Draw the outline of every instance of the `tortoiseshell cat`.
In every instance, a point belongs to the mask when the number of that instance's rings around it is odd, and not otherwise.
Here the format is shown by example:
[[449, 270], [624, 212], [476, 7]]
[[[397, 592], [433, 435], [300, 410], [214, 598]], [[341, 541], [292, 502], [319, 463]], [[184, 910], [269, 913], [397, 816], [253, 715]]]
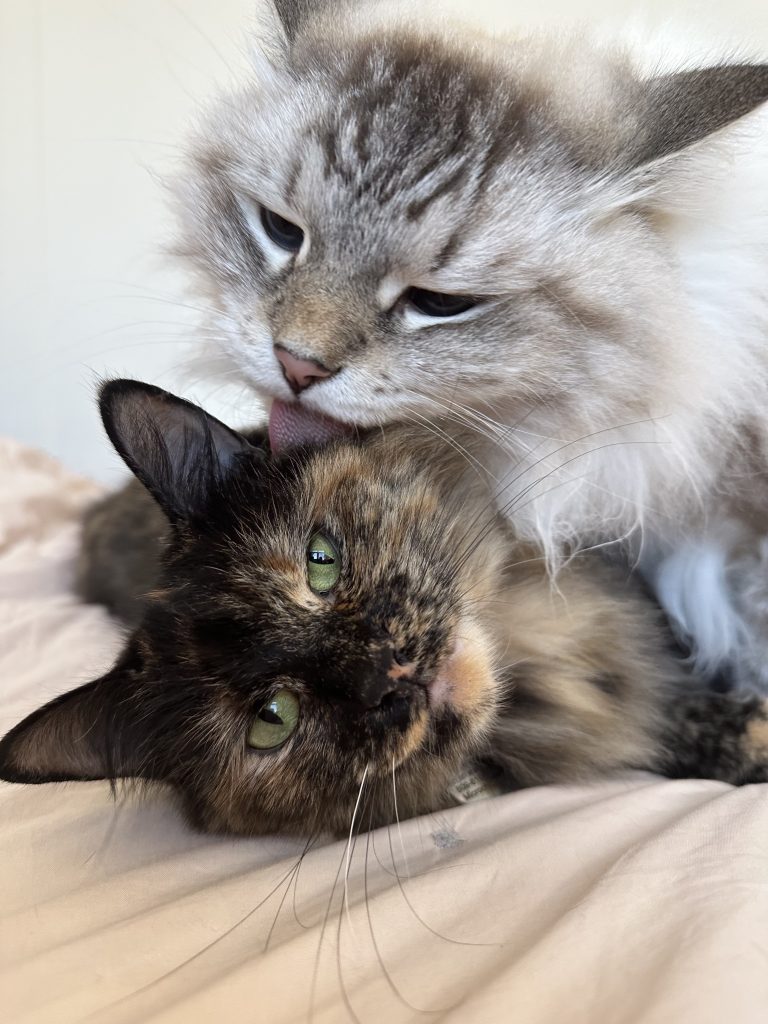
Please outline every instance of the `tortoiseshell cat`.
[[738, 783], [768, 779], [768, 715], [763, 701], [694, 693], [656, 607], [616, 570], [593, 556], [576, 557], [563, 571], [555, 594], [538, 551], [518, 541], [462, 460], [445, 456], [442, 463], [405, 428], [320, 449], [299, 448], [277, 458], [185, 401], [138, 382], [114, 381], [103, 387], [102, 416], [113, 444], [171, 522], [159, 583], [146, 599], [143, 617], [111, 672], [39, 709], [11, 731], [0, 744], [0, 777], [15, 783], [129, 777], [168, 784], [179, 795], [190, 821], [200, 829], [241, 833], [347, 831], [359, 798], [374, 825], [395, 819], [394, 782], [401, 816], [430, 811], [452, 803], [451, 786], [470, 762], [493, 762], [516, 786], [577, 780], [634, 766], [675, 774], [702, 774]]

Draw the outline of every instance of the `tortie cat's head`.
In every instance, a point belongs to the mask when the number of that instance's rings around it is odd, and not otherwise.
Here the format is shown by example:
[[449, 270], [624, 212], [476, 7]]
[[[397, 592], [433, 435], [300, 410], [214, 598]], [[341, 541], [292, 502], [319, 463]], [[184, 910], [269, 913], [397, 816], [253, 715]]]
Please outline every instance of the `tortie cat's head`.
[[15, 782], [132, 778], [169, 784], [179, 795], [190, 820], [200, 828], [234, 833], [346, 831], [363, 787], [360, 809], [365, 824], [394, 820], [393, 775], [401, 816], [440, 806], [462, 763], [480, 747], [495, 708], [497, 686], [490, 643], [471, 612], [480, 591], [467, 592], [482, 556], [486, 575], [494, 574], [493, 539], [470, 543], [467, 525], [423, 468], [407, 455], [385, 458], [375, 444], [338, 443], [325, 450], [304, 449], [276, 459], [194, 406], [149, 385], [117, 380], [104, 387], [100, 404], [106, 428], [120, 454], [166, 512], [173, 529], [159, 585], [147, 600], [144, 618], [111, 671], [34, 712], [0, 743], [0, 777]]

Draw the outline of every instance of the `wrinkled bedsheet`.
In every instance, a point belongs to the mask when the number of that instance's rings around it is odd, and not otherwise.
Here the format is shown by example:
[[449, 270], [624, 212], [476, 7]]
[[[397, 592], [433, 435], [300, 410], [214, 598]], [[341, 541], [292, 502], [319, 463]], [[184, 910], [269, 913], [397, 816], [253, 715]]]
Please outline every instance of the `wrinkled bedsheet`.
[[[168, 796], [111, 798], [106, 783], [21, 787], [0, 783], [0, 1017], [6, 1022], [258, 1022], [263, 1024], [428, 1021], [531, 1024], [764, 1024], [768, 1019], [768, 785], [740, 788], [703, 781], [665, 781], [641, 773], [590, 786], [537, 788], [463, 806], [359, 837], [353, 846], [327, 840], [308, 849], [302, 841], [277, 837], [253, 840], [203, 837], [187, 830]], [[120, 644], [119, 629], [100, 608], [80, 606], [69, 592], [80, 508], [100, 494], [97, 486], [67, 473], [45, 456], [9, 441], [0, 443], [0, 728], [4, 731], [40, 703], [104, 670]]]

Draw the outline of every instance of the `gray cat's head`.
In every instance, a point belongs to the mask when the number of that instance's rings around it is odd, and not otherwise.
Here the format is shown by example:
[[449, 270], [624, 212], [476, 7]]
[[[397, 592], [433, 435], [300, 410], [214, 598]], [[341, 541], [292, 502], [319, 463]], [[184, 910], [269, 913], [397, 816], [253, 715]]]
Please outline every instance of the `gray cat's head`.
[[768, 97], [767, 67], [724, 66], [643, 80], [624, 53], [579, 42], [470, 40], [454, 32], [382, 16], [381, 6], [279, 0], [271, 43], [255, 60], [252, 82], [217, 106], [194, 141], [188, 172], [178, 187], [183, 227], [180, 250], [193, 265], [210, 299], [216, 333], [242, 378], [264, 395], [291, 400], [352, 423], [369, 425], [416, 417], [437, 418], [447, 405], [493, 409], [509, 422], [536, 402], [564, 408], [597, 403], [606, 422], [626, 417], [628, 408], [653, 405], [650, 398], [677, 368], [673, 338], [681, 304], [665, 241], [669, 195], [689, 164], [690, 147], [755, 108]]

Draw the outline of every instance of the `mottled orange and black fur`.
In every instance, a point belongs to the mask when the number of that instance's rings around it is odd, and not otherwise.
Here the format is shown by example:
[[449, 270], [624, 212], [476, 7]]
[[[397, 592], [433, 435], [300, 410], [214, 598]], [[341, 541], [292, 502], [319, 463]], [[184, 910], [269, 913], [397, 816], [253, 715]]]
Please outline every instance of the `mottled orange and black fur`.
[[[409, 429], [275, 457], [196, 408], [148, 385], [117, 380], [102, 391], [102, 414], [113, 443], [164, 512], [169, 539], [154, 587], [143, 600], [141, 620], [109, 674], [54, 701], [19, 724], [0, 744], [0, 777], [17, 782], [129, 777], [169, 785], [180, 797], [189, 819], [200, 829], [240, 833], [348, 831], [364, 781], [366, 822], [382, 824], [399, 815], [412, 815], [449, 805], [451, 785], [470, 763], [496, 764], [513, 785], [574, 781], [630, 767], [706, 775], [737, 782], [766, 779], [768, 724], [764, 703], [696, 693], [656, 607], [621, 572], [588, 555], [572, 560], [553, 589], [538, 551], [517, 541], [476, 478], [444, 452], [439, 457]], [[254, 751], [246, 742], [250, 725], [277, 689], [289, 689], [300, 701], [300, 723], [288, 742], [274, 752]], [[318, 594], [308, 585], [306, 555], [309, 539], [318, 528], [334, 538], [340, 554], [341, 576], [329, 594]], [[144, 535], [157, 539], [161, 518]]]

